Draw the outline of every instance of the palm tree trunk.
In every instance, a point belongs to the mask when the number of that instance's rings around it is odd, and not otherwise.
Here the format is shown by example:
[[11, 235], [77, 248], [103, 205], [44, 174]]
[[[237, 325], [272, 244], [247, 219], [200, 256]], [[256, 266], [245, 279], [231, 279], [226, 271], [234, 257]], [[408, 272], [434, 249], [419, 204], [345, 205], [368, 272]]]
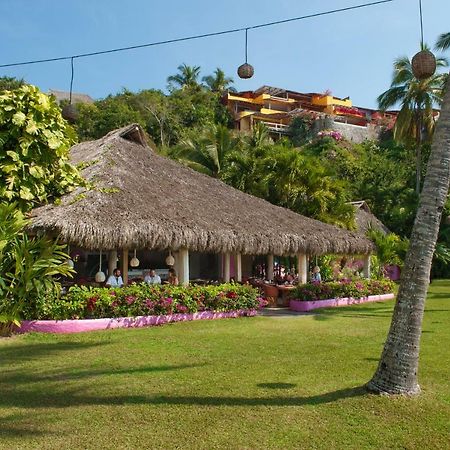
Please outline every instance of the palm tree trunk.
[[416, 130], [417, 135], [416, 138], [416, 193], [419, 197], [420, 194], [421, 182], [421, 161], [422, 157], [421, 153], [422, 135], [422, 112], [421, 105], [418, 105], [417, 113]]
[[449, 78], [440, 116], [437, 124], [418, 210], [412, 232], [409, 249], [406, 259], [391, 325], [378, 367], [372, 379], [367, 385], [368, 390], [380, 393], [395, 394], [416, 394], [420, 392], [418, 376], [419, 347], [426, 294], [428, 288], [432, 259], [438, 234], [443, 207], [448, 193], [450, 173], [450, 80]]

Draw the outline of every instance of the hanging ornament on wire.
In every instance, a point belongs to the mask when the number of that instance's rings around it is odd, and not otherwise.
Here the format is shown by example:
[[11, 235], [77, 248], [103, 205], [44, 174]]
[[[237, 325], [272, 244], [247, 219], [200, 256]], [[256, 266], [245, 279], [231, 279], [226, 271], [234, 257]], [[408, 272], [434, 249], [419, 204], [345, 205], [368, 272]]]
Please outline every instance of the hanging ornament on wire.
[[76, 105], [72, 103], [72, 93], [74, 73], [74, 59], [72, 56], [71, 61], [71, 78], [70, 85], [69, 100], [69, 104], [65, 105], [62, 109], [62, 117], [71, 123], [75, 123], [78, 118], [79, 114]]
[[138, 258], [136, 256], [136, 248], [134, 251], [134, 256], [131, 260], [130, 262], [130, 266], [134, 268], [139, 266], [140, 262]]
[[74, 262], [70, 256], [70, 247], [68, 244], [67, 249], [67, 253], [69, 256], [69, 258], [65, 260], [65, 264], [71, 268], [74, 268]]
[[166, 259], [165, 261], [167, 266], [174, 266], [175, 262], [175, 258], [172, 255], [170, 250], [169, 249], [169, 254]]
[[435, 73], [436, 67], [436, 61], [435, 57], [432, 52], [424, 48], [423, 20], [422, 13], [422, 5], [421, 0], [419, 0], [420, 23], [421, 31], [421, 51], [415, 54], [411, 61], [412, 70], [413, 74], [418, 80], [422, 80], [431, 77]]
[[100, 248], [99, 265], [99, 269], [95, 276], [95, 281], [98, 283], [102, 283], [104, 282], [106, 278], [105, 274], [102, 270], [102, 251]]
[[248, 52], [248, 30], [246, 27], [245, 32], [245, 63], [240, 66], [239, 67], [237, 71], [239, 77], [243, 79], [247, 79], [251, 78], [254, 74], [254, 69], [252, 65], [248, 64], [247, 60]]

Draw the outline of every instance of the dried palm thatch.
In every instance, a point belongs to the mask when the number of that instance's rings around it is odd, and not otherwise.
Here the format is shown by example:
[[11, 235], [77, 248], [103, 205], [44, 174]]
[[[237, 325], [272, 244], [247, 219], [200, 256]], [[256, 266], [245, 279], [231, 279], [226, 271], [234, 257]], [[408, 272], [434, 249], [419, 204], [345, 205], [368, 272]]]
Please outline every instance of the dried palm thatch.
[[83, 192], [79, 189], [65, 196], [59, 205], [47, 205], [33, 210], [31, 230], [60, 236], [65, 242], [89, 249], [172, 249], [187, 248], [193, 251], [224, 252], [240, 252], [246, 254], [264, 254], [287, 255], [302, 252], [310, 254], [339, 253], [343, 254], [368, 253], [373, 249], [372, 243], [362, 235], [348, 231], [310, 219], [237, 190], [216, 179], [201, 174], [157, 154], [146, 145], [143, 131], [136, 125], [131, 125], [110, 133], [101, 139], [76, 145], [71, 150], [71, 159], [74, 164], [88, 163], [81, 173], [99, 188]]
[[357, 230], [360, 234], [366, 235], [367, 231], [371, 229], [378, 230], [385, 234], [389, 233], [389, 229], [373, 214], [368, 206], [365, 201], [350, 202], [355, 208], [355, 219]]

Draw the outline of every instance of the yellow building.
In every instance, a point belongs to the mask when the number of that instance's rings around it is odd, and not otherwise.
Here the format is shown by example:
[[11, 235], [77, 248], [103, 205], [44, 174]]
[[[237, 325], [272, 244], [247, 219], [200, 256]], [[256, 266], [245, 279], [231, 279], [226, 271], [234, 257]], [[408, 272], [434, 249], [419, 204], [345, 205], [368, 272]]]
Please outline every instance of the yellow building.
[[302, 93], [268, 86], [264, 86], [254, 91], [245, 91], [237, 93], [228, 92], [224, 100], [235, 121], [235, 128], [242, 131], [250, 131], [255, 123], [263, 122], [274, 136], [280, 136], [287, 133], [289, 125], [294, 117], [305, 117], [312, 120], [324, 119], [326, 117], [331, 118], [333, 122], [347, 124], [358, 127], [376, 126], [380, 121], [380, 117], [384, 118], [383, 113], [365, 108], [354, 107], [349, 97], [343, 98], [335, 97], [328, 92], [323, 94], [315, 93]]

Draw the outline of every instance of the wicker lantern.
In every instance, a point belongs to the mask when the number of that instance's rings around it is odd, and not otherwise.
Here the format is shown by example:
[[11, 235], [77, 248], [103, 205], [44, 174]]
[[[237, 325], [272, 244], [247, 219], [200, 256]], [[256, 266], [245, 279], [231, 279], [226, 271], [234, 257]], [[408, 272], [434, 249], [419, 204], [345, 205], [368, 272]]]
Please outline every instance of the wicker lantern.
[[75, 123], [78, 118], [79, 114], [77, 109], [75, 105], [71, 103], [69, 103], [62, 108], [62, 117], [71, 123]]
[[248, 29], [245, 29], [245, 63], [238, 67], [237, 72], [238, 76], [242, 79], [247, 79], [251, 78], [254, 74], [254, 69], [252, 65], [248, 64]]
[[239, 77], [243, 79], [247, 79], [251, 78], [254, 74], [254, 70], [253, 66], [247, 63], [245, 63], [240, 66], [239, 67], [237, 71]]
[[132, 258], [130, 262], [130, 266], [134, 268], [139, 266], [140, 262], [136, 256], [136, 248], [134, 251], [134, 257]]
[[435, 73], [436, 67], [436, 60], [434, 55], [428, 50], [423, 50], [414, 55], [411, 62], [412, 67], [412, 71], [414, 75], [417, 79], [422, 80], [431, 77]]
[[174, 266], [175, 262], [175, 260], [171, 253], [170, 249], [169, 252], [169, 254], [165, 261], [167, 266], [171, 266], [170, 267]]
[[99, 266], [99, 270], [95, 275], [95, 281], [98, 283], [102, 283], [105, 281], [106, 277], [104, 272], [102, 272], [102, 252], [100, 249]]

